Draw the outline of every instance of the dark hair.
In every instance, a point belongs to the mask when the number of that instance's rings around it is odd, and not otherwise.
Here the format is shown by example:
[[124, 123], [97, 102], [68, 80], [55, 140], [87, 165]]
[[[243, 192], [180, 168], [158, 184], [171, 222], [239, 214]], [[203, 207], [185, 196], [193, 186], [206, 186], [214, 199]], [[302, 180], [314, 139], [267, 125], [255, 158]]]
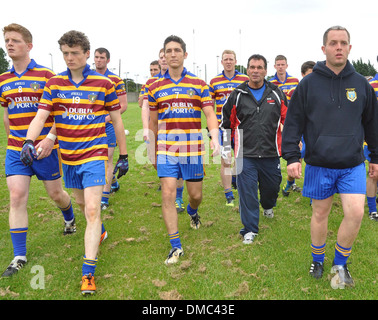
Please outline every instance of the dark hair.
[[110, 52], [105, 48], [102, 47], [98, 48], [94, 51], [99, 53], [101, 54], [106, 53], [106, 56], [109, 61], [110, 57]]
[[172, 35], [165, 39], [164, 44], [164, 51], [165, 53], [166, 44], [173, 41], [179, 43], [181, 47], [185, 54], [186, 52], [186, 45], [184, 41], [179, 37], [174, 35]]
[[77, 46], [81, 46], [81, 47], [85, 53], [86, 52], [90, 50], [90, 43], [86, 35], [82, 32], [72, 30], [68, 32], [66, 32], [58, 41], [59, 46], [60, 44], [60, 48], [63, 45], [67, 45], [72, 48], [72, 47]]
[[346, 28], [338, 25], [336, 26], [335, 26], [328, 28], [325, 32], [323, 36], [323, 45], [325, 46], [327, 42], [328, 34], [331, 30], [339, 30], [346, 31], [348, 36], [348, 41], [350, 44], [350, 34]]
[[315, 65], [315, 62], [313, 61], [307, 61], [303, 63], [301, 67], [301, 73], [304, 74], [310, 69], [313, 69]]
[[264, 69], [267, 70], [267, 61], [265, 57], [259, 54], [253, 54], [253, 55], [249, 57], [247, 64], [247, 69], [249, 66], [250, 60], [263, 60], [264, 62]]

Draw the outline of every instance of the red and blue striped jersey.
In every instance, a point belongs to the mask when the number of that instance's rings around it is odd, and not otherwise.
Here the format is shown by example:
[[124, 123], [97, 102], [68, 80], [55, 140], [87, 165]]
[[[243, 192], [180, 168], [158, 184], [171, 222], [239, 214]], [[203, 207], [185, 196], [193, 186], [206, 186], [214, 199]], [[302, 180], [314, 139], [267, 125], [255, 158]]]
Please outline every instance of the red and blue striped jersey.
[[375, 77], [370, 80], [369, 81], [369, 82], [372, 86], [374, 89], [377, 99], [378, 99], [378, 74], [376, 74]]
[[160, 78], [162, 78], [164, 76], [160, 71], [158, 74], [154, 76], [149, 78], [143, 87], [143, 92], [141, 91], [140, 95], [144, 95], [144, 99], [147, 99], [148, 101], [148, 90], [152, 83], [153, 83]]
[[126, 87], [124, 81], [120, 77], [113, 73], [108, 69], [107, 69], [104, 75], [110, 79], [113, 83], [115, 87], [116, 93], [118, 97], [127, 94], [126, 89]]
[[105, 118], [109, 111], [120, 109], [119, 101], [112, 81], [108, 78], [90, 69], [87, 64], [83, 72], [84, 79], [78, 84], [72, 81], [70, 69], [50, 79], [46, 85], [43, 95], [38, 108], [50, 111], [55, 120], [58, 139], [63, 163], [69, 165], [78, 165], [95, 160], [108, 160], [108, 151], [107, 139], [105, 128]]
[[211, 80], [209, 86], [210, 93], [212, 97], [215, 102], [216, 110], [216, 115], [219, 123], [221, 122], [222, 112], [222, 108], [228, 97], [235, 88], [242, 83], [249, 80], [248, 76], [239, 72], [236, 70], [234, 75], [232, 78], [228, 78], [224, 73], [224, 71], [212, 79]]
[[[8, 137], [8, 144], [7, 148], [12, 150], [21, 151], [24, 140], [25, 140], [27, 131], [31, 122], [35, 116], [38, 110], [38, 104], [42, 96], [43, 91], [47, 81], [55, 75], [51, 70], [43, 66], [39, 65], [32, 59], [23, 74], [17, 74], [14, 67], [0, 75], [0, 105], [8, 109], [10, 133]], [[47, 120], [43, 129], [39, 137], [35, 140], [35, 145], [46, 137], [54, 123], [54, 119], [51, 115]], [[55, 148], [59, 145], [56, 143]]]
[[281, 82], [278, 77], [276, 72], [274, 77], [269, 80], [271, 82], [276, 85], [283, 91], [287, 98], [288, 104], [291, 98], [291, 95], [288, 94], [290, 90], [291, 90], [295, 89], [298, 85], [299, 81], [297, 78], [291, 76], [286, 73], [286, 78], [284, 82]]
[[157, 154], [173, 156], [197, 156], [205, 154], [201, 126], [201, 114], [202, 108], [209, 106], [213, 107], [213, 102], [211, 98], [207, 84], [196, 76], [188, 71], [184, 68], [181, 79], [177, 82], [172, 80], [168, 72], [162, 77], [153, 82], [148, 89], [148, 95], [150, 110], [158, 112], [158, 126], [157, 149]]

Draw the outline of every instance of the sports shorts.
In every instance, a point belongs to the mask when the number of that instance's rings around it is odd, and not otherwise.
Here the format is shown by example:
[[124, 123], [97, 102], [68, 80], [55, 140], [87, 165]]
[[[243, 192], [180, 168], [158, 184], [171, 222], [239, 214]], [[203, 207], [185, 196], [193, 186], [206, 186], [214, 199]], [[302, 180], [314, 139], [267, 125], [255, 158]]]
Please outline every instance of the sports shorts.
[[302, 195], [311, 199], [322, 200], [328, 198], [336, 193], [343, 194], [366, 194], [366, 173], [365, 164], [364, 162], [359, 165], [351, 168], [341, 169], [335, 169], [313, 166], [307, 164], [305, 168], [305, 174]]
[[72, 165], [62, 164], [63, 172], [63, 178], [65, 183], [65, 187], [68, 188], [84, 189], [88, 187], [102, 185], [106, 185], [106, 177], [107, 161], [101, 160], [96, 160], [78, 165]]
[[5, 170], [6, 176], [17, 175], [22, 175], [31, 176], [35, 175], [39, 180], [46, 181], [55, 180], [61, 177], [62, 172], [61, 169], [60, 155], [57, 149], [53, 149], [51, 153], [48, 157], [38, 160], [34, 159], [31, 166], [26, 166], [21, 162], [20, 157], [20, 151], [18, 151], [7, 149], [6, 153], [5, 164]]
[[199, 181], [203, 180], [204, 174], [203, 156], [181, 157], [163, 155], [157, 154], [157, 173], [159, 178], [168, 177], [181, 178], [187, 181]]
[[108, 144], [109, 149], [111, 147], [116, 147], [116, 137], [114, 127], [112, 123], [108, 122], [106, 124], [106, 132]]

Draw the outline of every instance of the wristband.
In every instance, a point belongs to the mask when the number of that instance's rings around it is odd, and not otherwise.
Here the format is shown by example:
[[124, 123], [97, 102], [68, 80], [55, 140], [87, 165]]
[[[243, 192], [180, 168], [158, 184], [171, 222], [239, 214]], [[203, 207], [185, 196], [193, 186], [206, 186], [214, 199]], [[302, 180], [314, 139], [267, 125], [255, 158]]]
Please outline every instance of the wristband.
[[119, 155], [119, 159], [128, 159], [128, 154], [124, 155]]
[[55, 142], [56, 138], [56, 135], [52, 134], [53, 133], [48, 133], [47, 137], [45, 138], [48, 138], [54, 142]]

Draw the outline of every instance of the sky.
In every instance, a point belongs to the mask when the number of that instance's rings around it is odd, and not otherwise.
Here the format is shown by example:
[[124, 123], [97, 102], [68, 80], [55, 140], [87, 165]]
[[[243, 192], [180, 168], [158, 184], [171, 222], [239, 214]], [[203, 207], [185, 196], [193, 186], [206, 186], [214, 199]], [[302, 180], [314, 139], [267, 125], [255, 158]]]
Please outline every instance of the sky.
[[[87, 63], [93, 65], [94, 50], [99, 47], [106, 47], [112, 55], [108, 68], [123, 78], [128, 77], [139, 83], [145, 83], [149, 76], [149, 65], [151, 61], [156, 60], [166, 38], [171, 35], [177, 35], [186, 41], [188, 56], [184, 64], [186, 68], [209, 83], [211, 79], [223, 70], [220, 60], [223, 50], [228, 49], [236, 51], [237, 63], [246, 66], [248, 57], [256, 53], [264, 55], [268, 61], [268, 75], [275, 74], [274, 59], [279, 53], [287, 57], [289, 74], [301, 79], [300, 68], [302, 63], [308, 60], [318, 61], [325, 60], [321, 47], [323, 34], [328, 27], [339, 25], [347, 28], [351, 35], [352, 50], [349, 56], [350, 61], [361, 59], [365, 62], [369, 61], [377, 68], [378, 42], [376, 38], [376, 23], [378, 8], [378, 0], [311, 0], [201, 0], [161, 2], [149, 0], [139, 1], [111, 0], [71, 0], [59, 1], [33, 0], [19, 0], [2, 2], [1, 29], [11, 23], [18, 23], [28, 28], [33, 35], [33, 46], [31, 56], [37, 63], [53, 69], [57, 73], [64, 71], [66, 67], [58, 45], [59, 38], [67, 31], [76, 30], [84, 32], [91, 42], [91, 55]], [[0, 42], [0, 47], [5, 48], [4, 41]]]

